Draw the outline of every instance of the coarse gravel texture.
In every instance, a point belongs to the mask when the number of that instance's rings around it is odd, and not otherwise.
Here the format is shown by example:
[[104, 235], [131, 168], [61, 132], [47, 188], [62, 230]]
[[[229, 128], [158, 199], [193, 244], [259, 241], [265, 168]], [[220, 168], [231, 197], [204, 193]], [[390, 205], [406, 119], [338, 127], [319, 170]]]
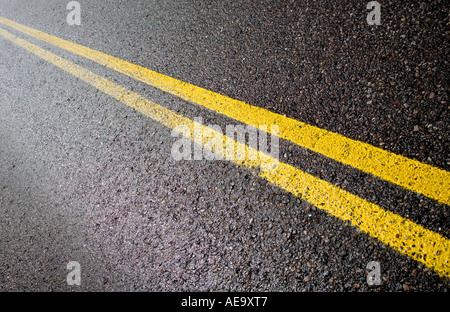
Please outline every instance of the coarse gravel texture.
[[[343, 222], [255, 176], [252, 172], [223, 161], [174, 161], [169, 152], [174, 141], [169, 130], [0, 37], [0, 291], [197, 291], [447, 291], [450, 281]], [[449, 6], [445, 1], [382, 1], [382, 26], [367, 26], [365, 2], [354, 1], [81, 1], [82, 26], [67, 26], [65, 2], [57, 1], [0, 1], [0, 16], [229, 96], [450, 171], [448, 86]], [[283, 141], [279, 158], [449, 238], [450, 228], [448, 207]], [[201, 116], [205, 122], [224, 126], [233, 122], [66, 52], [9, 29], [8, 30], [190, 118]], [[74, 288], [66, 284], [68, 261], [79, 261], [82, 271], [82, 285]], [[366, 266], [371, 261], [381, 262], [382, 286], [368, 287]]]

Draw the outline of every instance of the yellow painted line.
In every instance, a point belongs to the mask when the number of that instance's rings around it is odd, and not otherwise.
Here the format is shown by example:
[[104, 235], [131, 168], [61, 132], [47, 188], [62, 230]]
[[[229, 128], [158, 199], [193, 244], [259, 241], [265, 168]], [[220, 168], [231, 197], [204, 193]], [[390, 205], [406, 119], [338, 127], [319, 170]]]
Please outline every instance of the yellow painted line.
[[[246, 160], [230, 160], [235, 163], [251, 170], [275, 163], [276, 167], [266, 166], [266, 170], [261, 170], [258, 175], [277, 186], [307, 201], [317, 207], [340, 219], [348, 222], [362, 231], [431, 268], [442, 276], [450, 277], [450, 241], [444, 237], [417, 224], [320, 179], [304, 172], [293, 166], [283, 163], [244, 144], [226, 137], [221, 133], [176, 113], [92, 72], [14, 35], [0, 28], [0, 35], [50, 63], [67, 72], [171, 129], [179, 127], [187, 127], [190, 131], [179, 133], [209, 149], [207, 136], [196, 136], [194, 129], [199, 128], [210, 137], [216, 135], [223, 144], [223, 148], [214, 149], [221, 157], [226, 158], [226, 145], [231, 139], [235, 146], [235, 152], [240, 147], [246, 148]], [[248, 156], [258, 154], [257, 159]]]
[[353, 140], [342, 135], [318, 128], [285, 116], [246, 103], [179, 80], [83, 46], [45, 33], [4, 18], [0, 17], [0, 22], [19, 31], [91, 60], [190, 102], [194, 103], [249, 125], [260, 128], [264, 125], [279, 125], [279, 137], [303, 147], [324, 155], [332, 159], [366, 172], [407, 189], [424, 195], [441, 203], [450, 205], [450, 172], [398, 155], [359, 141]]

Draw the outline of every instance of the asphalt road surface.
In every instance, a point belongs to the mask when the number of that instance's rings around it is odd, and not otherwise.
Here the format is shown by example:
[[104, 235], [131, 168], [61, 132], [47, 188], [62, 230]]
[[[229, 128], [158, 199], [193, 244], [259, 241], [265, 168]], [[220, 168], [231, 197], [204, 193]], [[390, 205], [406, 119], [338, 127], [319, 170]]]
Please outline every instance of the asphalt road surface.
[[[67, 24], [67, 1], [0, 1], [0, 291], [448, 291], [450, 274], [449, 155], [450, 112], [449, 95], [450, 7], [447, 1], [381, 1], [381, 25], [367, 25], [367, 1], [146, 1], [80, 0], [81, 25]], [[222, 127], [269, 120], [275, 112], [280, 123], [279, 171], [269, 174], [229, 160], [175, 160], [171, 151], [178, 138], [172, 137], [174, 114]], [[314, 134], [326, 129], [322, 144], [310, 143], [302, 132], [283, 132], [282, 123], [298, 121], [310, 125]], [[161, 122], [154, 113], [134, 107], [129, 94], [137, 94], [170, 110]], [[402, 157], [381, 171], [371, 171], [379, 150]], [[68, 285], [68, 262], [80, 263], [81, 285]], [[136, 78], [144, 67], [162, 75], [152, 84]], [[362, 147], [371, 157], [353, 157], [352, 142], [368, 143]], [[56, 45], [57, 39], [38, 35], [45, 33], [82, 46], [75, 52], [70, 44]], [[94, 58], [106, 55], [117, 57], [109, 66]], [[400, 162], [404, 160], [415, 165], [400, 173]], [[83, 54], [89, 48], [103, 53], [90, 58]], [[186, 83], [176, 90], [169, 76]], [[218, 93], [236, 101], [226, 107]], [[366, 267], [373, 260], [379, 264], [379, 272]], [[375, 284], [367, 282], [372, 273], [379, 279]], [[52, 63], [53, 54], [67, 60]], [[425, 179], [422, 174], [433, 172], [437, 175]]]

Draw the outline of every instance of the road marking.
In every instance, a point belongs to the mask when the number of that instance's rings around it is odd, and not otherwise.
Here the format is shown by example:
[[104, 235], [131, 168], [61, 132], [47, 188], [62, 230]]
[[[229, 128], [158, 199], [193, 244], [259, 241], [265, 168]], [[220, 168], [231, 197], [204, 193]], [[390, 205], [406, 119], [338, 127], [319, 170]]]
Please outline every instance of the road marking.
[[[422, 263], [442, 276], [450, 277], [450, 241], [439, 234], [429, 230], [409, 220], [382, 208], [359, 197], [318, 178], [304, 172], [297, 168], [279, 161], [238, 141], [233, 140], [237, 152], [239, 146], [245, 148], [247, 156], [256, 153], [258, 157], [248, 157], [242, 161], [231, 161], [253, 171], [258, 168], [263, 168], [266, 163], [277, 163], [276, 169], [259, 171], [258, 176], [279, 187], [307, 201], [317, 207], [342, 220], [347, 221], [353, 226], [388, 245], [401, 253], [405, 254]], [[219, 149], [225, 153], [226, 145], [231, 139], [184, 116], [178, 114], [86, 69], [16, 36], [0, 28], [0, 35], [48, 62], [78, 78], [156, 121], [171, 129], [180, 126], [188, 126], [192, 135], [199, 126], [203, 131], [220, 136], [225, 148]], [[185, 135], [189, 138], [207, 148], [207, 138], [203, 136]]]
[[445, 204], [450, 205], [450, 172], [395, 154], [373, 146], [296, 120], [246, 103], [179, 80], [83, 46], [17, 23], [7, 19], [0, 17], [0, 23], [56, 46], [86, 58], [188, 101], [204, 107], [231, 118], [260, 129], [264, 125], [279, 125], [279, 133], [271, 133], [298, 145], [350, 166], [371, 174], [387, 181]]

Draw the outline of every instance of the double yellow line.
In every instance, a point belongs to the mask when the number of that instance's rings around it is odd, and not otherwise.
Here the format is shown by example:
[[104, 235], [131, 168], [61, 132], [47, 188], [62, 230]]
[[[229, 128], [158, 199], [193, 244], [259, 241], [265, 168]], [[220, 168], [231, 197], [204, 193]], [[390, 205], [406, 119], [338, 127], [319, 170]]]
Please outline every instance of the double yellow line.
[[[263, 125], [278, 125], [280, 133], [274, 133], [282, 138], [369, 173], [413, 191], [423, 194], [442, 203], [449, 204], [449, 172], [421, 163], [345, 137], [245, 103], [181, 81], [77, 44], [62, 39], [0, 17], [0, 23], [19, 31], [84, 57], [174, 95], [250, 125], [263, 129]], [[348, 222], [359, 229], [433, 269], [442, 276], [450, 277], [450, 243], [448, 239], [419, 225], [320, 179], [262, 153], [242, 143], [233, 140], [235, 146], [243, 146], [247, 152], [246, 160], [233, 162], [248, 168], [264, 168], [264, 164], [276, 162], [278, 166], [272, 170], [260, 170], [259, 176], [322, 209], [334, 216]], [[204, 131], [218, 137], [225, 144], [227, 138], [221, 134], [190, 119], [175, 113], [125, 88], [12, 34], [0, 27], [0, 35], [80, 79], [158, 122], [172, 129], [181, 126], [187, 126], [193, 134], [195, 127], [199, 127]], [[208, 148], [207, 138], [182, 134]], [[258, 157], [247, 157], [256, 154]]]
[[82, 46], [0, 17], [0, 22], [17, 30], [56, 46], [86, 58], [188, 101], [212, 110], [216, 112], [249, 125], [259, 128], [265, 125], [279, 125], [279, 137], [326, 156], [332, 159], [351, 166], [412, 191], [424, 195], [441, 203], [450, 205], [450, 173], [440, 169], [384, 150], [365, 143], [350, 139], [344, 136], [322, 129], [307, 124], [231, 98], [156, 72], [86, 47]]

